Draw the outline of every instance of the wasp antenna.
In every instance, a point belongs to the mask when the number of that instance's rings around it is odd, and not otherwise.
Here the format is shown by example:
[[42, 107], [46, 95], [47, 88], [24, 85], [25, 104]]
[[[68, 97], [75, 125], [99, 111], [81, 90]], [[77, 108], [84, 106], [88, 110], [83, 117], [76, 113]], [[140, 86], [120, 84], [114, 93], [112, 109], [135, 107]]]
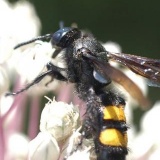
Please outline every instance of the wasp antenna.
[[5, 94], [6, 98], [8, 96], [14, 96], [24, 91], [19, 92], [21, 91], [18, 92], [10, 92]]
[[28, 41], [17, 44], [14, 48], [15, 49], [19, 48], [20, 47], [34, 42], [38, 40], [44, 40], [51, 39], [52, 34], [47, 34], [43, 36], [39, 36]]
[[24, 87], [26, 88], [23, 88], [16, 92], [10, 92], [5, 94], [6, 98], [8, 96], [14, 96], [19, 94], [25, 91], [35, 84], [38, 83], [34, 81], [34, 82], [31, 83], [26, 86]]

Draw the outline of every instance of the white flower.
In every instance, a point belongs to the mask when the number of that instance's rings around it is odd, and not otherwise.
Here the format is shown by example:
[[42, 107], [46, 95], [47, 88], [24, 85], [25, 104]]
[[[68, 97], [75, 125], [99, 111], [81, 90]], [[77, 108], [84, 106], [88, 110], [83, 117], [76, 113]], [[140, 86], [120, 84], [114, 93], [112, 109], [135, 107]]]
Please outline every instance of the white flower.
[[157, 153], [160, 149], [160, 141], [159, 137], [160, 133], [160, 129], [158, 127], [157, 122], [159, 122], [160, 120], [160, 115], [159, 117], [160, 109], [160, 102], [157, 102], [153, 107], [152, 109], [145, 113], [145, 114], [142, 119], [141, 124], [141, 132], [135, 136], [134, 141], [133, 140], [130, 146], [131, 148], [131, 155], [132, 159], [137, 159], [141, 157], [144, 157], [145, 159], [152, 160], [159, 159], [160, 157]]
[[25, 135], [18, 133], [16, 133], [14, 134], [9, 137], [8, 147], [7, 149], [8, 153], [7, 157], [8, 155], [7, 159], [23, 160], [25, 160], [28, 154], [28, 146], [29, 142], [28, 138], [24, 136]]
[[[1, 25], [0, 36], [6, 36], [13, 37], [19, 42], [25, 39], [25, 40], [35, 36], [38, 34], [39, 34], [40, 25], [40, 21], [36, 14], [34, 7], [27, 1], [20, 1], [16, 3], [14, 3], [14, 5], [9, 4], [7, 1], [0, 1], [0, 15]], [[4, 17], [5, 14], [5, 19]]]
[[5, 70], [5, 69], [0, 66], [0, 95], [8, 90], [9, 86], [9, 78]]
[[[16, 59], [11, 59], [15, 56], [12, 57], [16, 51], [13, 50], [13, 47], [18, 43], [23, 41], [21, 40], [27, 40], [38, 35], [40, 31], [40, 23], [39, 19], [36, 14], [34, 7], [27, 1], [19, 1], [11, 5], [7, 0], [0, 0], [0, 18], [1, 22], [0, 37], [0, 66], [1, 64], [0, 71], [0, 96], [1, 94], [0, 100], [1, 128], [0, 135], [1, 141], [0, 148], [3, 148], [3, 153], [1, 153], [0, 158], [1, 160], [4, 156], [7, 159], [12, 159], [21, 160], [27, 158], [28, 146], [28, 139], [22, 135], [17, 134], [17, 132], [20, 132], [22, 128], [21, 124], [23, 123], [24, 117], [21, 115], [24, 115], [24, 110], [22, 109], [25, 104], [22, 105], [21, 100], [24, 98], [18, 97], [21, 99], [10, 97], [4, 97], [4, 93], [8, 88], [10, 78], [13, 88], [15, 88], [14, 79], [17, 78], [17, 74], [12, 72], [14, 67], [13, 66], [15, 63]], [[19, 111], [19, 107], [22, 107]], [[18, 83], [15, 85], [18, 86]]]
[[49, 159], [57, 160], [60, 155], [60, 151], [59, 146], [62, 146], [67, 139], [68, 138], [72, 135], [77, 128], [78, 127], [79, 119], [79, 112], [77, 106], [73, 106], [71, 103], [70, 105], [63, 102], [56, 102], [55, 99], [51, 100], [49, 98], [49, 101], [45, 106], [43, 110], [41, 115], [40, 126], [40, 131], [41, 131], [36, 138], [31, 141], [29, 147], [29, 159], [32, 160], [40, 159], [43, 160], [51, 160]]
[[13, 47], [15, 44], [16, 43], [14, 38], [13, 37], [5, 36], [0, 35], [0, 64], [2, 64], [6, 62], [12, 55], [13, 51]]
[[52, 54], [54, 51], [49, 43], [40, 41], [38, 41], [35, 46], [31, 48], [29, 46], [26, 50], [14, 54], [18, 54], [15, 57], [15, 61], [14, 59], [16, 69], [23, 79], [30, 82], [31, 81], [36, 77], [43, 71], [46, 64], [51, 61], [51, 58]]
[[[28, 84], [32, 82], [36, 77], [43, 73], [47, 71], [47, 70], [46, 66], [48, 62], [52, 62], [55, 66], [58, 66], [62, 68], [65, 68], [65, 64], [62, 59], [62, 54], [64, 54], [63, 52], [59, 53], [53, 60], [52, 56], [55, 50], [54, 47], [53, 49], [50, 42], [37, 41], [31, 45], [33, 45], [33, 46], [21, 51], [22, 50], [16, 49], [18, 50], [14, 51], [14, 55], [12, 56], [12, 60], [10, 61], [10, 65], [14, 67], [19, 74], [21, 78], [22, 84]], [[51, 76], [45, 76], [47, 77], [43, 78], [40, 82], [35, 85], [31, 87], [30, 86], [29, 92], [26, 92], [30, 95], [41, 95], [45, 93], [46, 91], [53, 90], [55, 91], [60, 85], [59, 81], [58, 81], [55, 79], [51, 80], [52, 78]], [[25, 85], [23, 85], [20, 89], [25, 87]]]
[[148, 159], [149, 160], [159, 160], [160, 158], [160, 153], [159, 155], [160, 151], [160, 146], [156, 147], [158, 148], [153, 147], [153, 150], [152, 155], [151, 153]]
[[56, 140], [50, 133], [46, 132], [41, 132], [30, 142], [29, 147], [29, 160], [58, 160], [59, 155], [60, 151], [58, 144]]
[[[19, 60], [19, 56], [17, 59], [16, 55], [16, 52], [20, 54], [20, 50], [13, 50], [13, 47], [18, 43], [22, 42], [22, 41], [30, 39], [38, 35], [40, 31], [40, 21], [36, 14], [34, 7], [27, 1], [20, 1], [13, 4], [11, 4], [6, 1], [0, 1], [0, 18], [1, 22], [0, 39], [0, 64], [2, 64], [5, 68], [12, 82], [14, 82], [16, 76], [17, 77], [18, 77], [16, 73], [15, 72], [15, 64], [17, 64], [17, 60]], [[30, 66], [27, 67], [30, 68]], [[13, 69], [14, 70], [14, 74], [13, 71]], [[5, 14], [5, 19], [4, 17]], [[7, 85], [7, 80], [6, 83]]]
[[[39, 34], [40, 26], [40, 22], [37, 16], [36, 15], [34, 8], [30, 3], [26, 1], [21, 1], [14, 4], [16, 5], [13, 6], [8, 3], [6, 2], [8, 1], [0, 1], [0, 18], [1, 22], [0, 37], [0, 61], [1, 65], [3, 63], [11, 56], [14, 45], [15, 45], [23, 40], [29, 39], [38, 35]], [[5, 19], [4, 17], [5, 14]]]
[[143, 117], [141, 123], [142, 131], [148, 133], [150, 135], [152, 135], [152, 139], [154, 139], [154, 141], [160, 144], [160, 141], [158, 137], [159, 137], [160, 133], [160, 128], [159, 130], [156, 122], [160, 122], [160, 115], [159, 117], [160, 109], [160, 101], [159, 101], [157, 102], [156, 102], [152, 108], [153, 109], [151, 109], [147, 112], [146, 113]]
[[42, 112], [41, 116], [40, 125], [40, 130], [49, 132], [58, 142], [62, 141], [69, 137], [77, 127], [78, 126], [79, 114], [78, 108], [74, 106], [71, 103], [70, 105], [63, 102], [56, 102], [53, 98], [53, 101], [50, 100], [46, 105]]

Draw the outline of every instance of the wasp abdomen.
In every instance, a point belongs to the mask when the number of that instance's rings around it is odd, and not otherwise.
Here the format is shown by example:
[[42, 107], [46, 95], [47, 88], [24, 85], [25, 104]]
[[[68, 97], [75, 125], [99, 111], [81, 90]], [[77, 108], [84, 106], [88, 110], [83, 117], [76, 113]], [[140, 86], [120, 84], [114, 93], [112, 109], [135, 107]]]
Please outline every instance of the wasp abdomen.
[[97, 150], [99, 160], [125, 160], [125, 158], [128, 152], [127, 145], [128, 140], [127, 139], [127, 132], [126, 118], [124, 112], [124, 106], [122, 105], [116, 105], [118, 106], [112, 105], [108, 105], [101, 108], [101, 116], [99, 132], [99, 136], [97, 136], [97, 144], [95, 145]]

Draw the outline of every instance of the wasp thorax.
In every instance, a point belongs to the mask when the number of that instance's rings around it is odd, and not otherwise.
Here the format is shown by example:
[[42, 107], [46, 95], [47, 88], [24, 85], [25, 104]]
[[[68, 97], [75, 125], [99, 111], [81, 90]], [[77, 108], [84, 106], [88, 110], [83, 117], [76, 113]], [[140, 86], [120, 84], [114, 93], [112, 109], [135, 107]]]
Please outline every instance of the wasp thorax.
[[74, 53], [74, 58], [79, 59], [80, 59], [86, 54], [90, 54], [92, 52], [87, 48], [83, 47], [78, 49], [77, 50], [75, 54]]

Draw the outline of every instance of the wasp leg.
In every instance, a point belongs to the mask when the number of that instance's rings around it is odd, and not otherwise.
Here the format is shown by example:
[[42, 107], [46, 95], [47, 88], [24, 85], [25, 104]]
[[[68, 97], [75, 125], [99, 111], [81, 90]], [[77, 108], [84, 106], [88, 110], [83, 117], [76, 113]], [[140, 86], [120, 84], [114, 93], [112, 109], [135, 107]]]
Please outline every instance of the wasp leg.
[[35, 78], [32, 82], [28, 84], [23, 88], [16, 92], [10, 93], [6, 93], [5, 96], [7, 96], [16, 95], [25, 91], [34, 85], [40, 82], [43, 78], [47, 76], [51, 76], [52, 80], [55, 79], [62, 81], [67, 81], [67, 77], [66, 79], [60, 72], [61, 71], [66, 71], [66, 69], [60, 68], [56, 66], [55, 66], [50, 62], [46, 65], [47, 68], [47, 70], [48, 71], [44, 72]]
[[44, 85], [47, 86], [48, 86], [49, 82], [50, 83], [55, 79], [62, 81], [67, 81], [67, 79], [59, 72], [62, 71], [66, 71], [66, 69], [64, 68], [58, 68], [60, 67], [54, 66], [50, 61], [49, 64], [48, 62], [46, 66], [48, 70], [52, 70], [51, 80]]

